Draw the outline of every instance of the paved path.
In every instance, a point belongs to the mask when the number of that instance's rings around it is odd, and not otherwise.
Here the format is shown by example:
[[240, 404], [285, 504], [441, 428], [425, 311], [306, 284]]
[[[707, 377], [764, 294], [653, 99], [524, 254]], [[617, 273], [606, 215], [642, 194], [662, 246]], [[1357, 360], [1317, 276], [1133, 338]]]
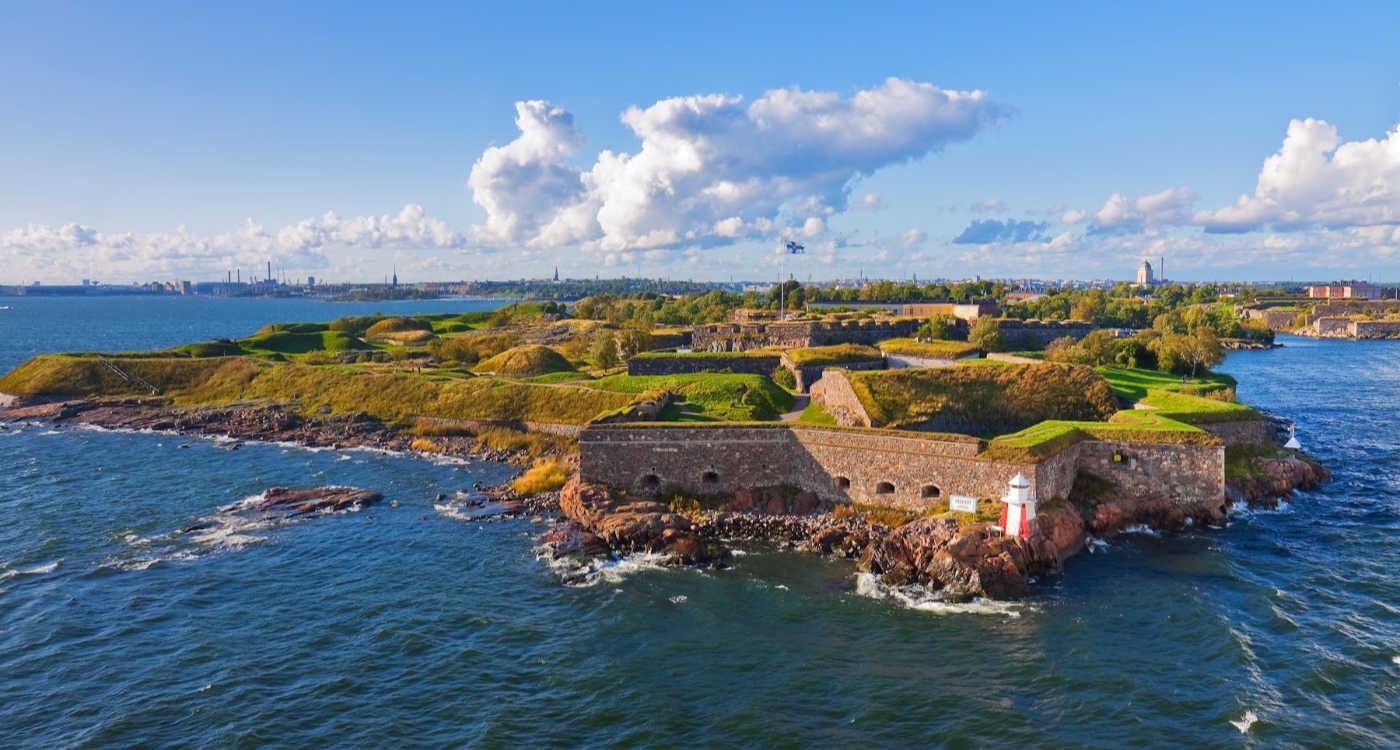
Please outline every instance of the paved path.
[[780, 420], [784, 422], [795, 422], [803, 411], [807, 406], [811, 397], [807, 394], [794, 394], [794, 405], [792, 410], [780, 416]]

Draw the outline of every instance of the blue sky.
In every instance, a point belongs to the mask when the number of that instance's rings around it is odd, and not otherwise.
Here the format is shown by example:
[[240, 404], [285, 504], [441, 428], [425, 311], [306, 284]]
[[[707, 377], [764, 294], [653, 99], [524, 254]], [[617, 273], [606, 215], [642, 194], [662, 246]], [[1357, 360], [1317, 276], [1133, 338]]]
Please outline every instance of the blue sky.
[[[269, 256], [295, 276], [377, 278], [396, 265], [405, 279], [509, 278], [550, 272], [756, 278], [775, 275], [781, 239], [800, 236], [810, 250], [794, 272], [819, 279], [847, 275], [1129, 277], [1141, 256], [1167, 255], [1171, 274], [1183, 278], [1400, 278], [1400, 136], [1386, 140], [1400, 120], [1400, 6], [1393, 4], [1174, 4], [887, 4], [870, 8], [802, 3], [613, 4], [601, 9], [575, 4], [374, 5], [245, 3], [212, 9], [172, 3], [0, 4], [0, 282], [212, 277]], [[777, 121], [759, 116], [767, 92], [795, 88], [834, 97], [802, 104]], [[517, 144], [516, 102], [540, 100], [541, 141]], [[687, 113], [647, 109], [674, 98], [716, 94], [743, 99], [691, 101]], [[649, 112], [650, 141], [620, 117], [632, 107]], [[1287, 135], [1295, 146], [1277, 170], [1260, 175]], [[626, 166], [600, 171], [604, 150], [628, 155]], [[716, 188], [750, 191], [714, 200]], [[943, 96], [978, 91], [978, 101]]]

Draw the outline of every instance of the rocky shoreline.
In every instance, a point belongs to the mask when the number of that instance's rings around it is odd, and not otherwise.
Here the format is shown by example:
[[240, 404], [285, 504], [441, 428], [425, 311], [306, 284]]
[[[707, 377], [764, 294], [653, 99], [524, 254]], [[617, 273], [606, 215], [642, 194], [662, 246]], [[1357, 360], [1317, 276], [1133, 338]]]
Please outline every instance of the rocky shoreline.
[[[1111, 539], [1136, 527], [1168, 532], [1224, 525], [1227, 507], [1220, 505], [1185, 505], [1154, 498], [1076, 498], [1042, 509], [1030, 538], [1006, 537], [990, 523], [969, 523], [950, 516], [921, 516], [893, 528], [860, 514], [842, 514], [801, 493], [785, 494], [776, 489], [744, 492], [713, 510], [675, 508], [652, 500], [637, 500], [575, 478], [559, 494], [559, 510], [564, 520], [542, 538], [546, 556], [596, 558], [642, 552], [662, 555], [668, 564], [726, 566], [730, 558], [729, 543], [748, 541], [777, 542], [795, 549], [857, 560], [857, 568], [892, 586], [919, 584], [953, 598], [1015, 599], [1027, 595], [1034, 580], [1061, 573], [1065, 561], [1084, 550], [1092, 538]], [[1313, 489], [1331, 476], [1318, 462], [1299, 455], [1254, 459], [1254, 479], [1227, 482], [1227, 500], [1255, 507], [1272, 507], [1296, 489]]]
[[309, 447], [337, 449], [362, 448], [400, 452], [416, 452], [495, 461], [520, 461], [522, 452], [487, 448], [469, 436], [435, 436], [431, 439], [432, 451], [424, 451], [414, 446], [420, 437], [394, 428], [367, 414], [319, 414], [309, 419], [280, 404], [264, 403], [190, 407], [172, 405], [160, 399], [78, 399], [14, 405], [0, 408], [0, 423], [31, 420], [59, 424], [81, 424], [113, 429], [146, 430], [191, 435], [223, 437], [244, 441], [292, 443]]
[[[561, 519], [540, 541], [546, 558], [598, 559], [640, 552], [661, 554], [669, 565], [725, 566], [730, 562], [730, 545], [746, 542], [779, 543], [789, 548], [857, 560], [857, 567], [891, 585], [919, 584], [953, 597], [1019, 598], [1026, 595], [1033, 580], [1060, 573], [1066, 560], [1082, 551], [1092, 538], [1110, 539], [1135, 526], [1167, 531], [1224, 524], [1226, 506], [1187, 506], [1153, 498], [1079, 497], [1042, 508], [1031, 538], [1005, 537], [989, 523], [970, 523], [944, 516], [922, 516], [892, 527], [861, 513], [843, 512], [808, 493], [763, 488], [739, 492], [714, 507], [672, 507], [653, 500], [628, 498], [605, 487], [585, 483], [575, 477], [561, 491], [521, 496], [505, 485], [467, 494], [439, 495], [436, 500], [486, 515]], [[302, 416], [278, 404], [246, 404], [212, 407], [183, 407], [148, 399], [64, 400], [0, 407], [0, 422], [30, 421], [170, 432], [341, 449], [360, 448], [415, 453], [415, 438], [364, 414]], [[1331, 478], [1326, 468], [1300, 453], [1253, 458], [1248, 478], [1227, 480], [1226, 500], [1254, 507], [1273, 507], [1297, 488], [1314, 488]], [[376, 493], [272, 489], [264, 497], [270, 511], [317, 512], [378, 501]], [[521, 452], [486, 449], [469, 436], [433, 437], [433, 454], [519, 462]]]

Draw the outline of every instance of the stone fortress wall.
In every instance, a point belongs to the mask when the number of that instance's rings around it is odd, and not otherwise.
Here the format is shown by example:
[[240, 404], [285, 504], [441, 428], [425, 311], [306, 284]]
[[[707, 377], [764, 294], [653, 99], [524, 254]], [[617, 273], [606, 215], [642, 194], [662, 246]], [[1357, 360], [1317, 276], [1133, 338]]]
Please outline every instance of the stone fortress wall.
[[1067, 337], [1077, 340], [1082, 339], [1097, 328], [1094, 324], [1086, 322], [1070, 321], [1050, 321], [1007, 319], [997, 319], [999, 330], [1008, 349], [1015, 350], [1041, 349], [1057, 338]]
[[799, 425], [742, 425], [688, 426], [652, 424], [589, 426], [579, 436], [581, 478], [620, 488], [645, 498], [672, 489], [698, 494], [731, 494], [742, 489], [787, 485], [812, 492], [825, 501], [921, 510], [945, 508], [949, 494], [961, 494], [992, 502], [1001, 497], [1010, 478], [1019, 472], [1027, 476], [1041, 501], [1067, 497], [1079, 473], [1088, 472], [1139, 497], [1154, 497], [1185, 504], [1224, 503], [1224, 447], [1084, 441], [1038, 463], [979, 459], [980, 441], [908, 432], [857, 430]]
[[1357, 320], [1349, 318], [1325, 317], [1313, 320], [1311, 329], [1306, 332], [1319, 337], [1328, 338], [1363, 339], [1400, 339], [1400, 320]]
[[779, 354], [736, 357], [727, 357], [721, 356], [707, 357], [688, 354], [683, 356], [665, 357], [632, 357], [627, 361], [628, 374], [633, 376], [646, 375], [669, 375], [688, 374], [707, 371], [742, 373], [746, 374], [769, 375], [782, 363], [782, 358]]
[[883, 340], [910, 336], [924, 322], [919, 319], [885, 320], [750, 322], [697, 325], [692, 331], [692, 348], [697, 351], [724, 352], [768, 348], [804, 348], [846, 343], [873, 345]]

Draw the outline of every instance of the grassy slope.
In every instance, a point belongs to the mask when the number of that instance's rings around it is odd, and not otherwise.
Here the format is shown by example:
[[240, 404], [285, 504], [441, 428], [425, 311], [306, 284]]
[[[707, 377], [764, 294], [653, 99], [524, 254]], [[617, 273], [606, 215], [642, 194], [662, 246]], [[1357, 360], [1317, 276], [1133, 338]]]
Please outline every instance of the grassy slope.
[[1107, 419], [1117, 408], [1108, 384], [1089, 367], [1046, 364], [987, 367], [962, 367], [855, 372], [848, 374], [853, 388], [875, 423], [888, 426], [916, 426], [937, 418], [960, 418], [984, 426], [989, 431], [1023, 428], [1047, 419]]
[[737, 420], [741, 421], [774, 419], [791, 408], [793, 401], [791, 395], [775, 384], [768, 377], [759, 375], [704, 372], [679, 375], [651, 376], [614, 375], [585, 383], [587, 387], [632, 394], [640, 394], [650, 391], [672, 391], [684, 402], [663, 413], [663, 418], [674, 420]]
[[952, 359], [971, 356], [979, 352], [979, 348], [975, 345], [960, 341], [941, 340], [922, 342], [909, 338], [900, 338], [880, 342], [880, 349], [887, 353], [941, 359]]
[[837, 345], [823, 346], [788, 350], [787, 354], [794, 364], [803, 367], [830, 366], [846, 363], [882, 360], [881, 352], [873, 347], [855, 344], [839, 344]]
[[[581, 424], [606, 411], [622, 408], [633, 399], [628, 393], [565, 385], [532, 384], [486, 377], [466, 378], [430, 377], [418, 374], [344, 366], [271, 365], [240, 356], [211, 359], [165, 359], [153, 358], [122, 360], [119, 367], [158, 386], [164, 394], [183, 404], [220, 404], [253, 399], [295, 401], [308, 413], [324, 406], [336, 412], [366, 412], [389, 422], [418, 416], [470, 420], [518, 420]], [[47, 355], [36, 357], [0, 379], [0, 392], [30, 395], [96, 396], [149, 395], [147, 391], [124, 381], [94, 358]]]

